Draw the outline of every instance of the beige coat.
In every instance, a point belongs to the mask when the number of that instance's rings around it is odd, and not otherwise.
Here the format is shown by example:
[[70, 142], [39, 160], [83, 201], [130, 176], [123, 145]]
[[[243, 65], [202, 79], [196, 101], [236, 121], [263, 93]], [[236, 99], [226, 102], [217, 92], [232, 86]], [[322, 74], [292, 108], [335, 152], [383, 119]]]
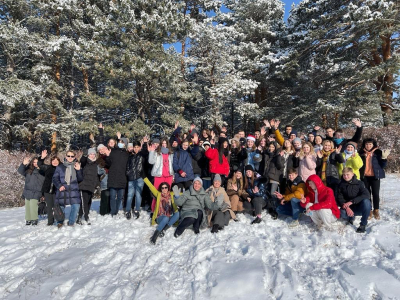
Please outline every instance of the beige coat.
[[[214, 195], [215, 188], [212, 185], [211, 187], [206, 190], [206, 191], [209, 195], [212, 202], [215, 202], [218, 198], [222, 197], [224, 202], [228, 204], [228, 208], [222, 210], [222, 212], [229, 211], [230, 214], [232, 219], [236, 219], [236, 215], [235, 214], [231, 209], [231, 204], [228, 196], [223, 187], [218, 188], [218, 192]], [[211, 220], [213, 211], [207, 209], [207, 218], [208, 224], [211, 228], [212, 225]]]

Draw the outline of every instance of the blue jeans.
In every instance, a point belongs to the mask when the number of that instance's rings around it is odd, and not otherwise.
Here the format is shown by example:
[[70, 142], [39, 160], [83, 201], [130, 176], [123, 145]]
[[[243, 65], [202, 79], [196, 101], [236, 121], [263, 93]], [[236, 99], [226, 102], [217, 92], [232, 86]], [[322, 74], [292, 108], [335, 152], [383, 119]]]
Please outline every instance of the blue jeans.
[[179, 212], [175, 212], [171, 217], [163, 216], [161, 216], [157, 217], [156, 221], [158, 225], [156, 229], [156, 230], [161, 231], [167, 224], [170, 226], [172, 226], [177, 220], [178, 222], [179, 216]]
[[[80, 208], [80, 204], [72, 204], [71, 207], [70, 215], [69, 216], [68, 225], [74, 225], [75, 222], [77, 218], [78, 213]], [[65, 206], [60, 206], [60, 207], [64, 213], [65, 215]], [[63, 224], [64, 220], [62, 221], [57, 222], [57, 224]]]
[[126, 206], [125, 211], [128, 212], [131, 210], [133, 197], [135, 194], [135, 211], [139, 211], [140, 209], [141, 204], [142, 200], [142, 192], [144, 184], [144, 180], [141, 178], [138, 179], [133, 181], [129, 181], [128, 184], [128, 192]]
[[116, 215], [118, 212], [122, 202], [123, 196], [124, 198], [125, 189], [121, 188], [115, 189], [117, 188], [110, 188], [109, 191], [110, 195], [110, 199], [111, 215]]
[[353, 221], [355, 218], [355, 216], [361, 216], [361, 225], [366, 226], [368, 222], [368, 218], [371, 210], [371, 202], [369, 199], [365, 199], [360, 202], [356, 204], [351, 204], [350, 208], [354, 213], [354, 217], [349, 217], [344, 209], [340, 209], [341, 214], [341, 218], [346, 220]]
[[300, 199], [296, 198], [292, 198], [289, 202], [287, 202], [283, 205], [279, 205], [277, 209], [277, 213], [280, 214], [288, 215], [292, 216], [293, 220], [298, 220], [299, 216], [299, 214], [305, 211], [305, 209], [300, 206]]

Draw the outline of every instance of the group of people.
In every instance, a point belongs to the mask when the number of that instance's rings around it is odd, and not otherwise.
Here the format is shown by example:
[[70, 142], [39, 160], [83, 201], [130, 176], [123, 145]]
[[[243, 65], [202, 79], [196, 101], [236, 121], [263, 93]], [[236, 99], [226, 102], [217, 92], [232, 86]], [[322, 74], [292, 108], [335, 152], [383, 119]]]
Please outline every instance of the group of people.
[[94, 193], [99, 186], [101, 191], [100, 214], [117, 216], [122, 205], [126, 219], [139, 218], [143, 197], [148, 205], [152, 225], [158, 224], [151, 239], [152, 244], [171, 227], [177, 225], [173, 236], [178, 237], [187, 229], [192, 228], [197, 235], [201, 228], [209, 226], [214, 234], [229, 224], [230, 220], [237, 221], [237, 215], [243, 213], [254, 216], [252, 224], [261, 223], [263, 208], [275, 219], [280, 215], [292, 216], [290, 227], [298, 227], [300, 214], [308, 215], [317, 226], [330, 228], [340, 217], [352, 225], [356, 216], [361, 216], [361, 222], [356, 232], [364, 233], [368, 222], [371, 218], [380, 219], [379, 208], [380, 179], [385, 177], [384, 170], [390, 150], [380, 150], [375, 139], [365, 138], [361, 143], [362, 127], [360, 119], [353, 119], [357, 131], [351, 139], [346, 139], [341, 129], [314, 127], [314, 131], [301, 135], [290, 125], [286, 125], [282, 133], [279, 129], [280, 121], [273, 118], [270, 122], [264, 119], [260, 129], [247, 136], [242, 129], [229, 140], [226, 126], [199, 130], [192, 124], [186, 133], [177, 121], [172, 136], [150, 139], [146, 136], [141, 140], [131, 142], [117, 133], [117, 139], [111, 138], [105, 143], [103, 125], [99, 125], [98, 144], [88, 150], [85, 156], [70, 150], [66, 152], [63, 161], [54, 153], [49, 156], [45, 149], [39, 157], [26, 157], [17, 171], [26, 178], [23, 195], [25, 199], [26, 225], [38, 225], [38, 201], [45, 201], [47, 207], [48, 225], [64, 226], [64, 220], [54, 220], [53, 210], [56, 204], [64, 211], [67, 205], [71, 206], [67, 226], [90, 224], [89, 214]]

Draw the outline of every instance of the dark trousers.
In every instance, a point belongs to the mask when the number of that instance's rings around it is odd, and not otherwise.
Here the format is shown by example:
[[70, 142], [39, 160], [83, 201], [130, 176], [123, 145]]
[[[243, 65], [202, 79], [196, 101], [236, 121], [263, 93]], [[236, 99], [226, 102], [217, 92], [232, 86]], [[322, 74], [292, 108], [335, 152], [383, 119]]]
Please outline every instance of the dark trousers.
[[260, 215], [262, 211], [263, 207], [265, 207], [267, 203], [266, 202], [262, 197], [255, 197], [249, 203], [247, 200], [243, 202], [243, 207], [246, 213], [250, 213], [254, 210], [255, 215]]
[[340, 210], [341, 214], [341, 218], [346, 220], [354, 220], [355, 216], [361, 216], [361, 225], [362, 225], [366, 226], [368, 222], [368, 218], [371, 210], [371, 203], [369, 199], [365, 199], [360, 202], [356, 204], [351, 204], [350, 208], [354, 213], [354, 217], [348, 217], [346, 211], [343, 209]]
[[379, 196], [380, 188], [380, 179], [377, 179], [373, 176], [365, 176], [363, 180], [364, 183], [366, 187], [370, 193], [372, 201], [373, 207], [373, 209], [379, 209], [379, 204], [380, 200]]
[[48, 193], [44, 193], [45, 201], [47, 206], [48, 224], [49, 225], [53, 225], [54, 221], [53, 209], [54, 205], [54, 196], [56, 195]]
[[111, 210], [110, 205], [110, 196], [108, 188], [107, 190], [102, 190], [101, 192], [100, 209], [100, 215], [105, 216], [103, 215], [109, 214]]
[[218, 228], [223, 228], [224, 226], [228, 225], [230, 219], [230, 215], [229, 211], [221, 212], [223, 211], [213, 211], [212, 217], [211, 222], [212, 220], [213, 225], [217, 225], [220, 227]]
[[198, 233], [200, 228], [201, 223], [203, 219], [203, 213], [201, 210], [197, 210], [198, 216], [198, 218], [188, 217], [184, 218], [179, 224], [176, 230], [177, 235], [181, 235], [185, 230], [187, 228], [192, 225], [195, 232]]
[[88, 221], [89, 217], [89, 211], [92, 203], [93, 193], [89, 191], [84, 191], [86, 190], [82, 191], [82, 199], [79, 210], [79, 219], [81, 219], [84, 214], [84, 216], [85, 220]]

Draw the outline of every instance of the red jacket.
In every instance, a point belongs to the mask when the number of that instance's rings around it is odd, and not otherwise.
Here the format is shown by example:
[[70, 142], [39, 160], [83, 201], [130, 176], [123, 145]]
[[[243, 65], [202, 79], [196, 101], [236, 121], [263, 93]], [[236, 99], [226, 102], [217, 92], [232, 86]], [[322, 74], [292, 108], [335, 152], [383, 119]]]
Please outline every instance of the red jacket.
[[223, 161], [221, 165], [219, 162], [219, 153], [217, 149], [214, 149], [210, 148], [205, 152], [205, 156], [209, 159], [209, 170], [211, 173], [223, 175], [228, 176], [230, 171], [229, 163], [228, 162], [225, 156], [223, 154], [222, 157]]
[[315, 175], [312, 175], [308, 177], [306, 184], [308, 191], [306, 198], [306, 203], [300, 203], [302, 207], [306, 207], [307, 203], [314, 203], [315, 199], [315, 194], [313, 189], [309, 185], [309, 181], [313, 181], [317, 187], [318, 195], [318, 203], [314, 204], [310, 208], [310, 210], [330, 209], [337, 219], [340, 217], [340, 211], [336, 203], [333, 191], [331, 188], [325, 186], [319, 176]]

